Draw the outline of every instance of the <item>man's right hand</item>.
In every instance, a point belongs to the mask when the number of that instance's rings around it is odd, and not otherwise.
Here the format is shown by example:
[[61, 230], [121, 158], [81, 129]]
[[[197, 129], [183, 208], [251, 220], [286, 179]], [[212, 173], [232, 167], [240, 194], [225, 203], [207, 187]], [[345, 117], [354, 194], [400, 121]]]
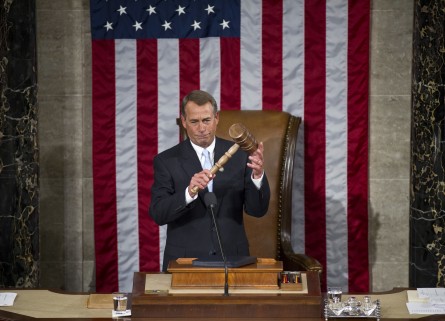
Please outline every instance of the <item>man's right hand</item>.
[[[202, 190], [206, 188], [208, 184], [216, 175], [214, 175], [207, 169], [203, 169], [201, 172], [197, 173], [193, 176], [192, 177], [189, 185], [188, 190], [189, 195], [193, 198], [198, 192], [200, 190]], [[195, 189], [197, 188], [198, 190]]]

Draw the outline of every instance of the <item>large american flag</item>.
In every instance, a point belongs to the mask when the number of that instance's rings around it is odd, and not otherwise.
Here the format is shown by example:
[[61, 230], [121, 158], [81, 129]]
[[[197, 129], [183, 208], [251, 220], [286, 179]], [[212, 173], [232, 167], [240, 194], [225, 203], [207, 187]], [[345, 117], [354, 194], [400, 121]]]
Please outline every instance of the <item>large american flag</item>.
[[299, 137], [293, 197], [293, 244], [296, 252], [305, 253], [318, 259], [324, 267], [322, 286], [342, 286], [344, 291], [365, 292], [369, 290], [368, 243], [368, 154], [369, 0], [133, 0], [91, 0], [92, 66], [93, 88], [93, 162], [96, 270], [96, 288], [98, 292], [131, 291], [134, 271], [160, 271], [165, 240], [165, 227], [159, 227], [149, 218], [150, 188], [153, 181], [152, 159], [155, 155], [179, 142], [179, 129], [176, 123], [181, 98], [192, 89], [203, 89], [213, 94], [222, 109], [249, 109], [282, 110], [304, 118]]

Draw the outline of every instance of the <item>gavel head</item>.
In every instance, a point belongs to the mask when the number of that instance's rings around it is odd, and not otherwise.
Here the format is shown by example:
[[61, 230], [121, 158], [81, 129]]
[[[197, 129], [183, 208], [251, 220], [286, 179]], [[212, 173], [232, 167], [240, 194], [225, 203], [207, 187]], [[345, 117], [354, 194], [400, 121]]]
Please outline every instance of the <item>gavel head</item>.
[[249, 154], [251, 154], [258, 149], [258, 144], [255, 138], [242, 123], [234, 123], [229, 129], [229, 134], [233, 141], [239, 145], [241, 149], [242, 149], [248, 153]]

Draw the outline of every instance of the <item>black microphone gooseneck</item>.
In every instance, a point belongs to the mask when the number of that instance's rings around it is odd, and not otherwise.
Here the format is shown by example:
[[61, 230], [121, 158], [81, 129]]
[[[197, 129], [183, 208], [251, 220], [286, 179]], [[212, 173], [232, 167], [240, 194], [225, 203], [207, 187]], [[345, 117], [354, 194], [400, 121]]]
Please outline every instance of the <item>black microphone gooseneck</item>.
[[214, 209], [217, 203], [217, 199], [215, 194], [213, 192], [209, 192], [204, 196], [204, 200], [206, 205], [210, 210], [218, 241], [221, 253], [223, 259], [225, 276], [224, 292], [224, 296], [228, 296], [229, 295], [228, 290], [228, 269], [225, 255], [224, 253], [222, 244], [219, 233], [219, 229], [216, 220], [214, 212]]

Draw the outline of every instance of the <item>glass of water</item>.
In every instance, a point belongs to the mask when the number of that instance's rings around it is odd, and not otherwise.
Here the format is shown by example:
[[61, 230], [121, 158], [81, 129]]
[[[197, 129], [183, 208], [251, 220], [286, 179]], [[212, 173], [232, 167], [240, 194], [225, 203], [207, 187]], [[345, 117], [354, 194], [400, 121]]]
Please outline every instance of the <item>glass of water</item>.
[[329, 287], [327, 293], [328, 298], [329, 302], [334, 303], [339, 303], [341, 302], [342, 292], [342, 288], [340, 287]]
[[126, 293], [113, 293], [113, 310], [116, 312], [122, 312], [127, 310], [127, 304], [128, 298]]

